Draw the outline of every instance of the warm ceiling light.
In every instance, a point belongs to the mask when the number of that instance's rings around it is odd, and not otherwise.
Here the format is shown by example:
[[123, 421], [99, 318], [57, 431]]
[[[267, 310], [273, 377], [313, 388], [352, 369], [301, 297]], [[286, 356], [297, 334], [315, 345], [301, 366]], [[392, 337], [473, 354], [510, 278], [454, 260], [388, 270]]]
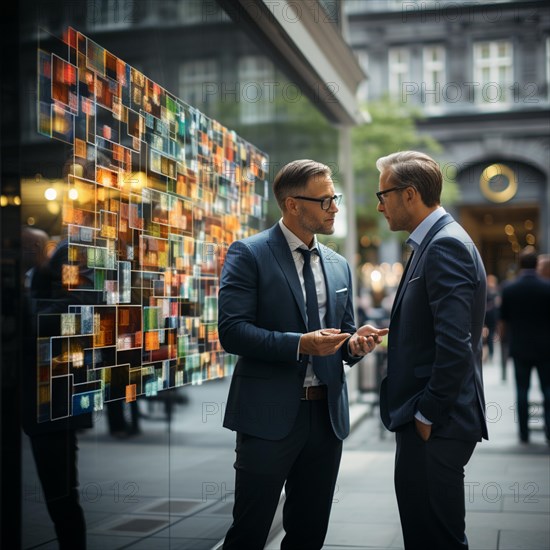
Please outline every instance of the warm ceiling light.
[[47, 188], [44, 193], [44, 198], [45, 196], [46, 200], [51, 201], [55, 200], [57, 197], [57, 192], [54, 188], [50, 187], [51, 188]]
[[50, 214], [55, 215], [59, 214], [60, 210], [59, 202], [55, 202], [51, 201], [46, 204], [47, 209]]
[[382, 279], [382, 275], [380, 271], [376, 270], [373, 270], [371, 274], [371, 279], [373, 282], [377, 282], [381, 280]]

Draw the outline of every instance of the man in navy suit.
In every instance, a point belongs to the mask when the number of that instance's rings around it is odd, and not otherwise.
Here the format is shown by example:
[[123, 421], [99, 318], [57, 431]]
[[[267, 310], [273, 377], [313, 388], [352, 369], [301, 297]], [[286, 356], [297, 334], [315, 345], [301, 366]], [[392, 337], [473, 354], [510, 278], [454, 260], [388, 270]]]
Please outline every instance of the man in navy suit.
[[468, 549], [465, 533], [464, 469], [478, 441], [487, 437], [482, 370], [482, 336], [486, 299], [486, 274], [479, 254], [469, 235], [440, 205], [442, 174], [436, 162], [424, 153], [410, 151], [396, 153], [379, 159], [376, 164], [380, 172], [378, 211], [384, 215], [392, 231], [406, 231], [410, 234], [408, 242], [413, 251], [400, 283], [392, 308], [389, 327], [387, 376], [381, 385], [380, 408], [384, 425], [396, 434], [395, 488], [406, 550], [435, 550]]
[[550, 348], [547, 343], [550, 332], [550, 282], [537, 274], [538, 260], [536, 252], [532, 245], [523, 249], [519, 255], [520, 272], [517, 279], [503, 288], [500, 313], [502, 322], [501, 330], [506, 332], [510, 343], [510, 355], [514, 360], [517, 400], [518, 424], [520, 441], [526, 444], [529, 440], [529, 410], [528, 397], [530, 386], [531, 371], [536, 368], [544, 401], [544, 413], [546, 438], [550, 444]]
[[317, 241], [316, 234], [332, 235], [341, 195], [336, 195], [329, 167], [311, 160], [296, 160], [284, 166], [275, 177], [273, 189], [283, 218], [270, 229], [230, 245], [223, 268], [219, 296], [219, 337], [224, 350], [239, 356], [231, 383], [223, 426], [237, 432], [235, 498], [233, 522], [225, 538], [224, 550], [261, 550], [265, 545], [283, 486], [286, 497], [283, 512], [283, 525], [286, 533], [281, 545], [284, 550], [317, 550], [323, 547], [342, 450], [342, 441], [349, 433], [349, 414], [344, 362], [351, 365], [373, 349], [387, 331], [366, 325], [355, 331], [351, 272], [346, 259]]

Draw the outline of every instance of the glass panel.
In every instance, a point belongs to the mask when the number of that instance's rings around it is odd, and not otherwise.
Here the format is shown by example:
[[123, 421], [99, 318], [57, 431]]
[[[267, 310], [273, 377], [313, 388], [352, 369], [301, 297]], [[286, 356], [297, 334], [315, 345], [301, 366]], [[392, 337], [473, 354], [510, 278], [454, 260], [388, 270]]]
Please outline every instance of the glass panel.
[[273, 93], [274, 87], [274, 70], [272, 64], [267, 58], [256, 56], [247, 56], [239, 59], [238, 72], [239, 81], [237, 90], [240, 109], [240, 116], [241, 122], [248, 124], [253, 123], [266, 122], [272, 119], [275, 111], [275, 105]]
[[180, 93], [182, 98], [187, 102], [205, 110], [212, 114], [212, 110], [216, 105], [211, 105], [213, 98], [211, 91], [216, 89], [218, 78], [217, 62], [213, 59], [208, 60], [199, 60], [189, 61], [182, 64], [180, 74]]
[[497, 42], [497, 53], [498, 57], [505, 57], [509, 55], [508, 51], [509, 47], [508, 49], [509, 44], [506, 42]]
[[[29, 306], [35, 315], [29, 316], [25, 384], [26, 433], [23, 455], [24, 547], [36, 547], [56, 538], [52, 522], [57, 519], [58, 535], [69, 548], [81, 548], [86, 524], [88, 548], [136, 546], [149, 537], [143, 548], [180, 546], [201, 547], [200, 534], [177, 524], [190, 515], [210, 515], [205, 540], [222, 538], [230, 522], [230, 511], [218, 519], [219, 495], [212, 501], [214, 486], [229, 494], [233, 485], [233, 433], [221, 430], [220, 413], [208, 427], [203, 424], [214, 415], [211, 404], [221, 404], [227, 392], [227, 381], [199, 389], [205, 382], [231, 375], [236, 360], [220, 347], [217, 329], [217, 297], [220, 273], [226, 247], [236, 239], [258, 232], [266, 215], [268, 156], [249, 142], [179, 98], [80, 31], [69, 27], [59, 36], [43, 32], [33, 50], [38, 59], [37, 130], [51, 165], [23, 181], [23, 214], [33, 239], [37, 230], [29, 224], [43, 227], [36, 242], [45, 253], [34, 257], [28, 275]], [[203, 439], [209, 429], [229, 450], [210, 459], [202, 449], [188, 449], [182, 460], [181, 446], [190, 432]], [[187, 63], [190, 84], [201, 86], [206, 73], [215, 76], [216, 60]], [[271, 66], [262, 58], [250, 57], [246, 66], [249, 78], [266, 77]], [[189, 384], [199, 405], [184, 412], [182, 406], [190, 401]]]
[[[37, 16], [25, 18], [20, 50], [22, 90], [21, 107], [22, 218], [30, 237], [23, 281], [37, 294], [22, 346], [28, 354], [24, 367], [25, 430], [23, 439], [22, 522], [23, 548], [57, 546], [54, 524], [45, 502], [51, 488], [70, 499], [57, 501], [62, 533], [81, 533], [82, 519], [73, 506], [78, 499], [83, 511], [88, 549], [212, 548], [225, 534], [230, 524], [234, 484], [235, 434], [222, 426], [234, 358], [220, 350], [217, 328], [217, 293], [221, 265], [230, 241], [263, 229], [267, 214], [274, 223], [280, 214], [269, 190], [275, 172], [290, 158], [317, 158], [337, 167], [338, 135], [296, 83], [283, 79], [243, 29], [220, 14], [214, 2], [132, 2], [132, 15], [123, 28], [90, 20], [92, 3], [80, 0], [35, 10], [24, 0], [22, 12]], [[240, 106], [228, 85], [241, 82], [268, 82], [262, 91], [271, 102], [258, 111], [262, 124], [246, 124], [246, 141], [239, 122]], [[216, 90], [207, 113], [179, 92], [184, 84], [195, 94], [211, 78]], [[66, 489], [71, 478], [67, 457], [73, 457], [77, 443], [78, 486]], [[56, 259], [41, 286], [35, 265]], [[188, 4], [196, 18], [199, 3], [204, 17], [195, 23], [182, 20]], [[66, 543], [70, 549], [83, 546], [75, 540]], [[208, 117], [215, 105], [220, 120]], [[36, 339], [30, 326], [38, 320]], [[270, 161], [260, 152], [270, 150]]]
[[409, 51], [405, 48], [394, 48], [389, 50], [389, 89], [391, 94], [395, 97], [399, 97], [403, 90], [403, 82], [410, 82], [409, 55]]
[[476, 93], [477, 101], [489, 105], [496, 105], [505, 103], [509, 101], [511, 97], [510, 88], [513, 77], [512, 54], [512, 43], [505, 41], [488, 42], [479, 43], [474, 46], [474, 76], [481, 85], [481, 90]]

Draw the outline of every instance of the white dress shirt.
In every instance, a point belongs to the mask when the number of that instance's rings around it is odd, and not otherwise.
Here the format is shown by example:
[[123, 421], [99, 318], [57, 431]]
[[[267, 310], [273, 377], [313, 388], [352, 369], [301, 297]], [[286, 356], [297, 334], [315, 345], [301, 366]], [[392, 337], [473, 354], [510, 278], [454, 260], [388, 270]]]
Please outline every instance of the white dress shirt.
[[[326, 328], [327, 297], [325, 279], [319, 254], [311, 254], [311, 266], [315, 282], [319, 312], [319, 316], [321, 324], [321, 328]], [[308, 249], [307, 245], [290, 230], [286, 227], [281, 219], [279, 225], [289, 245], [294, 261], [301, 286], [304, 299], [304, 303], [306, 303], [306, 294], [305, 283], [303, 275], [304, 261], [303, 253], [298, 252], [298, 248]], [[322, 382], [316, 377], [312, 367], [311, 357], [310, 357], [304, 381], [304, 386], [318, 385]], [[317, 249], [318, 244], [316, 235], [314, 238], [313, 245], [309, 250], [313, 251]], [[299, 347], [298, 345], [297, 358], [299, 358]]]

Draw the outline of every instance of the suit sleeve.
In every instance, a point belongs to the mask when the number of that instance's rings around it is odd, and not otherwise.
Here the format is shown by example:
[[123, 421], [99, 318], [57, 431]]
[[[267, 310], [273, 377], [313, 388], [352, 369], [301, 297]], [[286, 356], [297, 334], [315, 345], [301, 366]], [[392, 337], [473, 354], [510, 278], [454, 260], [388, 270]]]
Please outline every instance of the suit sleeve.
[[471, 320], [475, 294], [479, 284], [479, 270], [474, 258], [464, 243], [456, 239], [444, 238], [436, 241], [426, 252], [425, 276], [429, 302], [433, 317], [435, 340], [435, 360], [430, 379], [418, 403], [418, 411], [433, 423], [446, 424], [449, 414], [458, 397], [466, 373], [472, 368], [473, 354], [471, 338]]
[[[349, 266], [346, 261], [348, 284], [348, 290], [349, 288], [348, 297], [344, 317], [340, 326], [341, 332], [346, 332], [353, 335], [356, 331], [356, 328], [354, 316], [353, 295], [352, 280], [351, 271]], [[343, 360], [350, 366], [352, 366], [364, 358], [351, 355], [348, 348], [349, 340], [341, 347]]]
[[265, 361], [281, 361], [298, 363], [296, 353], [302, 333], [273, 331], [257, 326], [257, 318], [259, 283], [260, 275], [257, 260], [246, 244], [238, 241], [230, 245], [223, 267], [219, 294], [218, 317], [219, 321], [218, 326], [220, 342], [225, 351], [233, 354], [255, 358]]

